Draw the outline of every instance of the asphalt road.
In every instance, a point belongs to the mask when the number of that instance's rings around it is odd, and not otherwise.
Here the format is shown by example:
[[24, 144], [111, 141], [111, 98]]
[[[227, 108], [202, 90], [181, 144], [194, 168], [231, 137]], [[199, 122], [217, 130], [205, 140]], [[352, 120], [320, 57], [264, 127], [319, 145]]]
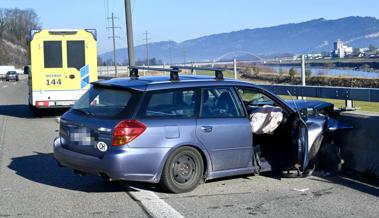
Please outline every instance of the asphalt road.
[[161, 192], [159, 188], [153, 185], [134, 183], [117, 183], [106, 182], [96, 176], [87, 176], [83, 177], [73, 174], [71, 170], [58, 167], [52, 155], [52, 141], [58, 134], [58, 123], [56, 118], [62, 112], [55, 112], [41, 118], [33, 118], [28, 110], [27, 103], [27, 86], [26, 79], [16, 82], [8, 82], [0, 81], [0, 217], [171, 217], [328, 217], [379, 217], [379, 186], [364, 183], [344, 177], [325, 177], [318, 175], [305, 178], [291, 179], [283, 178], [274, 174], [268, 174], [261, 176], [239, 177], [213, 181], [201, 185], [193, 192], [182, 194], [169, 194]]

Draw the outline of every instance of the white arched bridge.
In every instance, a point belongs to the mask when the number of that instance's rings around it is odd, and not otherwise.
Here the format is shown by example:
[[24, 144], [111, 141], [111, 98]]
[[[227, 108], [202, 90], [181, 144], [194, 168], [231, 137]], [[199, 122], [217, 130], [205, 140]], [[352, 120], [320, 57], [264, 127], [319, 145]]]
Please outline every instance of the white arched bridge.
[[214, 62], [218, 62], [223, 60], [224, 59], [228, 57], [233, 58], [240, 57], [242, 55], [247, 55], [255, 58], [259, 60], [260, 61], [264, 61], [264, 59], [257, 55], [253, 53], [252, 52], [239, 50], [240, 51], [236, 51], [228, 52], [218, 57], [214, 60]]

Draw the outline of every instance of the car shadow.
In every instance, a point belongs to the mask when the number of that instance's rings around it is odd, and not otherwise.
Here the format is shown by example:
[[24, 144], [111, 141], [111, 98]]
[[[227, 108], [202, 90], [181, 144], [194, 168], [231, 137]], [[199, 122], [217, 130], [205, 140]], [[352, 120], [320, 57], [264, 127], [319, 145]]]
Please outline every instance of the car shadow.
[[[36, 152], [32, 155], [12, 158], [11, 162], [8, 167], [18, 175], [33, 182], [65, 189], [91, 193], [92, 192], [98, 193], [105, 192], [130, 192], [137, 191], [139, 189], [161, 193], [168, 193], [157, 184], [152, 184], [140, 182], [108, 182], [101, 178], [101, 177], [88, 175], [86, 176], [80, 176], [73, 173], [73, 171], [67, 168], [60, 168], [55, 159], [51, 153], [42, 153]], [[353, 175], [323, 176], [321, 172], [316, 172], [313, 176], [306, 178], [314, 181], [337, 184], [374, 196], [379, 197], [379, 179], [366, 178]], [[254, 177], [250, 178], [253, 175], [247, 175], [245, 176], [238, 176], [216, 179], [208, 181], [206, 183], [211, 183], [229, 179], [243, 178], [250, 179], [254, 179]], [[262, 174], [262, 176], [280, 180], [283, 178], [281, 174], [277, 172], [270, 172]]]
[[[123, 182], [123, 183], [125, 187], [128, 192], [138, 191], [138, 189], [168, 194], [173, 194], [161, 188], [162, 187], [158, 184], [154, 184], [139, 182], [131, 182], [127, 181], [129, 182]], [[254, 179], [254, 174], [248, 174], [244, 175], [239, 175], [220, 178], [213, 179], [209, 180], [206, 181], [206, 184], [210, 184], [229, 180], [236, 179], [243, 179], [250, 180]], [[262, 176], [269, 177], [273, 179], [281, 180], [282, 177], [279, 177], [282, 175], [278, 172], [266, 172], [262, 174], [259, 174]]]
[[120, 182], [108, 182], [100, 177], [94, 176], [81, 176], [74, 174], [72, 170], [65, 168], [60, 168], [55, 159], [51, 153], [43, 153], [35, 152], [33, 155], [13, 158], [8, 168], [14, 171], [18, 175], [33, 182], [65, 189], [90, 193], [93, 192], [97, 193], [100, 192], [121, 192], [126, 190]]
[[122, 183], [125, 189], [125, 191], [130, 192], [138, 192], [139, 190], [143, 190], [155, 192], [160, 193], [169, 193], [161, 188], [159, 184], [155, 184], [142, 182], [124, 181], [120, 182]]
[[56, 109], [52, 109], [46, 110], [47, 109], [42, 110], [39, 116], [34, 116], [30, 109], [28, 105], [24, 104], [17, 104], [13, 105], [0, 105], [0, 115], [8, 116], [13, 117], [19, 118], [36, 119], [45, 117], [49, 117], [60, 116], [68, 110], [67, 108]]

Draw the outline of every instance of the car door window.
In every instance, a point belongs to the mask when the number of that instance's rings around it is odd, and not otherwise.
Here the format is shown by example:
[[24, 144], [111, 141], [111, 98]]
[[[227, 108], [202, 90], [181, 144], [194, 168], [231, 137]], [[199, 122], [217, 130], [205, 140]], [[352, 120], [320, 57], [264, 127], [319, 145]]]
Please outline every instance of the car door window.
[[245, 89], [239, 88], [238, 91], [242, 99], [245, 104], [246, 105], [254, 107], [257, 106], [262, 106], [266, 105], [275, 106], [275, 105], [274, 101], [265, 95], [257, 91], [250, 89]]
[[185, 89], [178, 89], [176, 90], [172, 90], [156, 92], [151, 93], [148, 95], [146, 104], [142, 114], [143, 117], [150, 117], [165, 118], [176, 117], [189, 118], [195, 116], [195, 106], [196, 94], [195, 90], [189, 89], [191, 90]]
[[232, 88], [206, 88], [202, 90], [201, 107], [201, 111], [200, 116], [207, 118], [233, 118], [240, 117], [244, 116], [243, 110], [241, 105]]

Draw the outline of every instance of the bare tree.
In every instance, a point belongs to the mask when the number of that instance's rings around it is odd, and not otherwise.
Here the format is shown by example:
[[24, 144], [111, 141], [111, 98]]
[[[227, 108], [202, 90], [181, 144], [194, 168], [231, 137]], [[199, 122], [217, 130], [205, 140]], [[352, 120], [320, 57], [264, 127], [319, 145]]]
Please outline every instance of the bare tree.
[[[23, 65], [27, 63], [28, 56], [27, 52], [28, 50], [29, 32], [33, 29], [37, 29], [41, 27], [38, 15], [37, 15], [33, 9], [29, 9], [23, 10], [15, 8], [15, 9], [0, 9], [0, 50], [3, 50], [0, 55], [0, 64], [8, 64]], [[6, 42], [17, 46], [9, 46], [6, 48], [7, 52], [4, 52], [6, 44]]]
[[[2, 35], [5, 30], [6, 22], [5, 10], [0, 8], [0, 40], [2, 37]], [[1, 44], [1, 40], [0, 42]]]

